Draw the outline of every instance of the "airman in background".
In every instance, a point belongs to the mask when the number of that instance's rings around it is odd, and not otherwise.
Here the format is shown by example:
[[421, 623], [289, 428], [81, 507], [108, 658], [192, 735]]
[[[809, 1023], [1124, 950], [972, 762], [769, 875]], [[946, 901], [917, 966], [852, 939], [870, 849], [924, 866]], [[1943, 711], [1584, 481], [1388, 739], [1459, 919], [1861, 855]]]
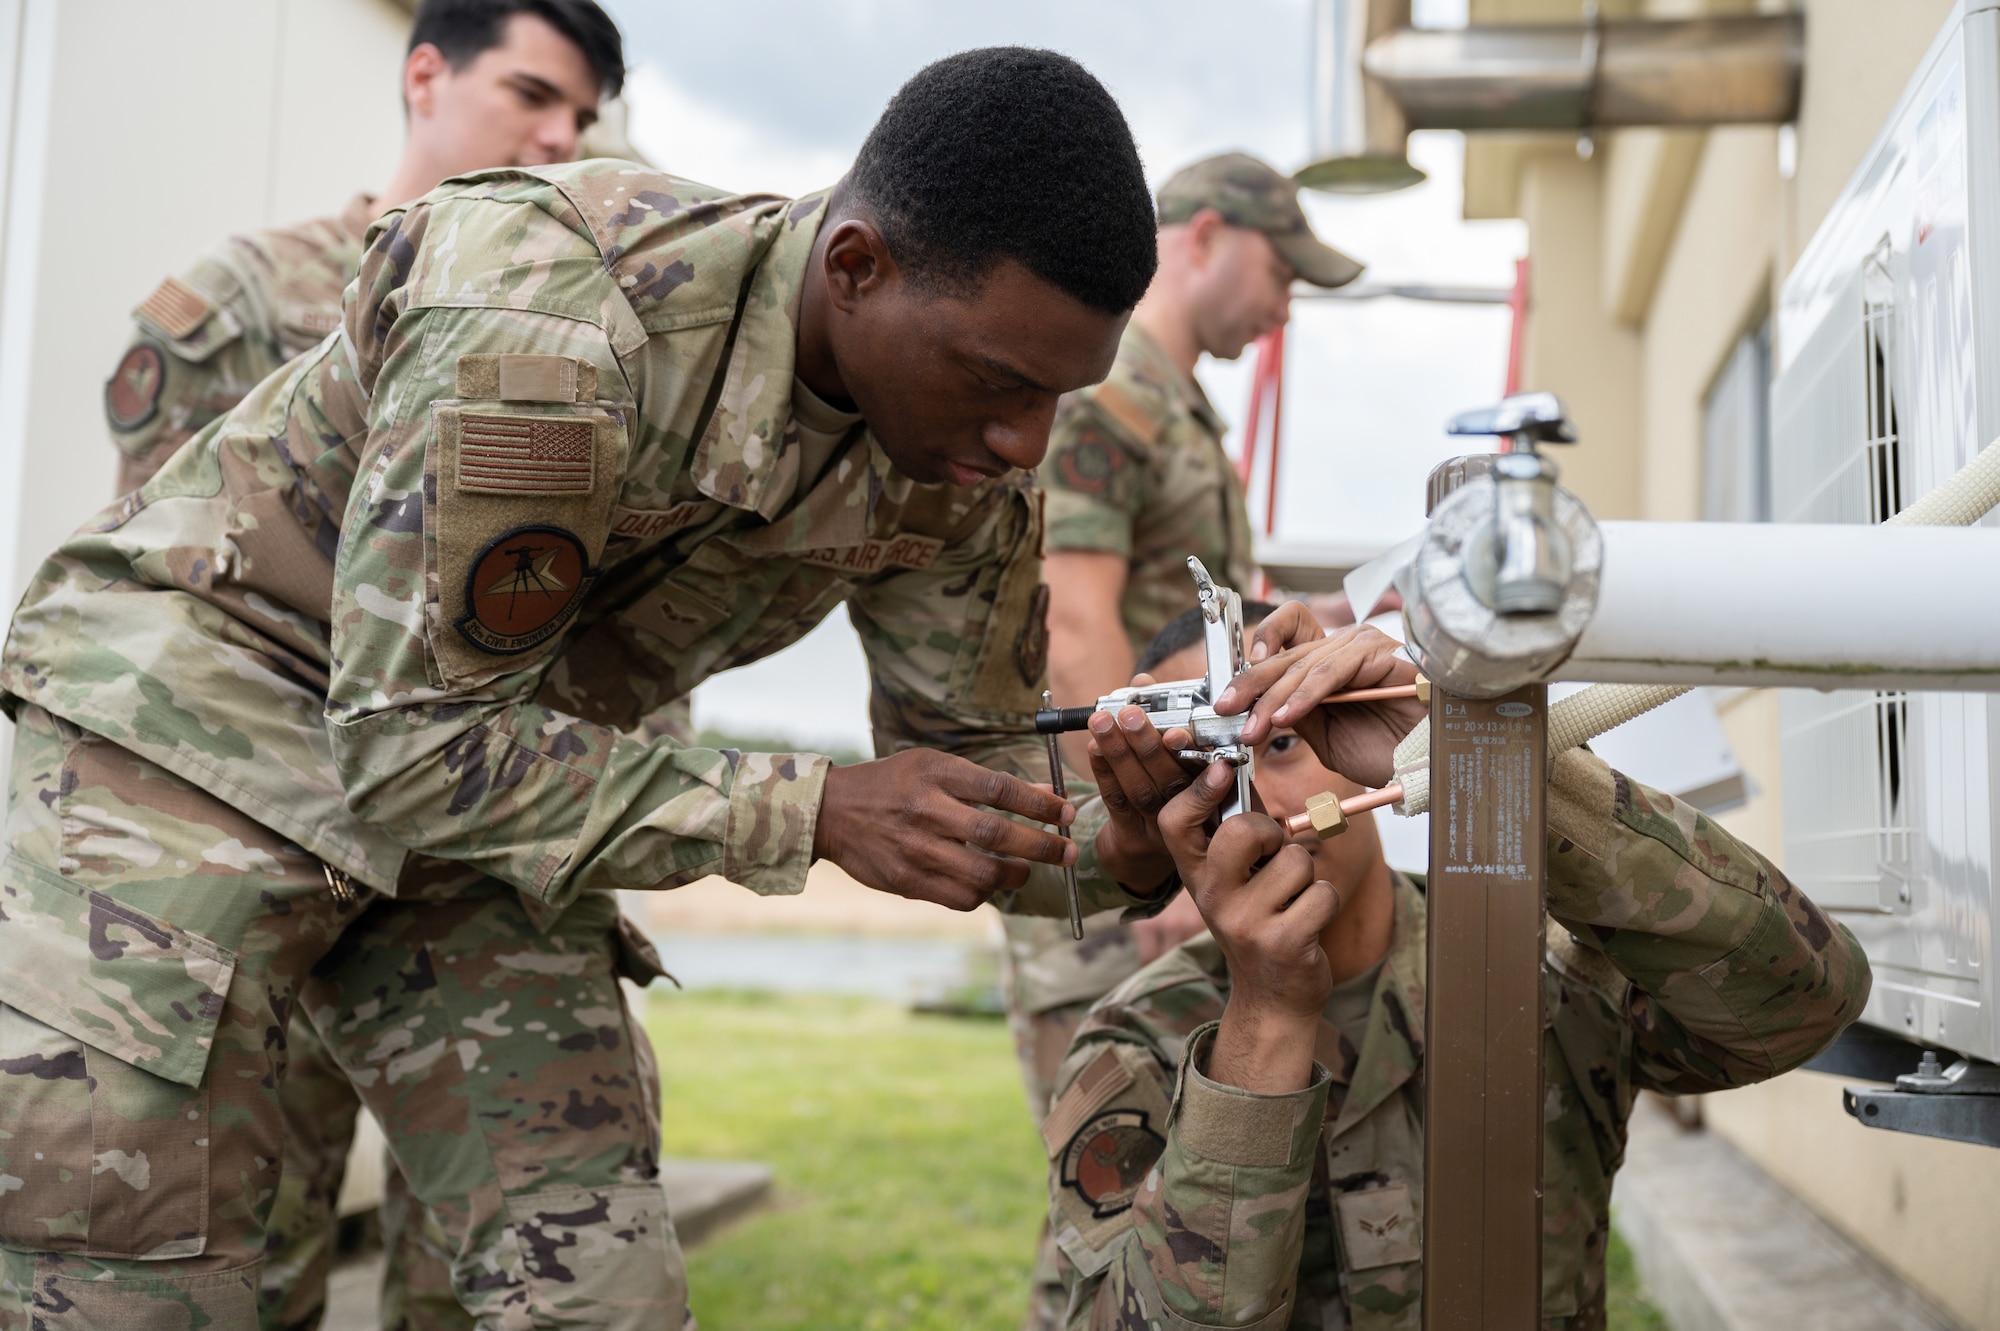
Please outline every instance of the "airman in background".
[[[1044, 1123], [1051, 1216], [1070, 1293], [1067, 1328], [1231, 1326], [1413, 1331], [1422, 1324], [1424, 1015], [1427, 989], [1424, 880], [1384, 864], [1371, 813], [1334, 840], [1287, 839], [1279, 824], [1319, 791], [1360, 792], [1330, 767], [1334, 757], [1371, 787], [1389, 781], [1393, 745], [1422, 714], [1417, 703], [1317, 708], [1327, 693], [1413, 679], [1394, 642], [1364, 626], [1325, 638], [1296, 603], [1270, 616], [1259, 636], [1279, 652], [1238, 682], [1256, 704], [1257, 788], [1266, 813], [1233, 816], [1211, 838], [1203, 828], [1230, 784], [1219, 764], [1166, 807], [1160, 824], [1209, 931], [1138, 972], [1090, 1010], [1062, 1066], [1055, 1106]], [[1631, 781], [1583, 749], [1553, 761], [1549, 785], [1542, 1273], [1543, 1331], [1602, 1331], [1612, 1183], [1638, 1091], [1718, 1091], [1770, 1078], [1810, 1059], [1862, 1011], [1871, 981], [1861, 947], [1764, 857], [1673, 797]], [[1310, 689], [1263, 691], [1307, 652], [1321, 670]], [[1199, 669], [1199, 626], [1180, 623], [1182, 650], [1165, 668]], [[1296, 729], [1274, 729], [1270, 715], [1289, 701], [1303, 710]]]
[[[1248, 596], [1259, 581], [1244, 490], [1223, 443], [1226, 427], [1193, 374], [1202, 354], [1231, 361], [1264, 334], [1287, 322], [1294, 280], [1332, 288], [1355, 280], [1363, 266], [1313, 235], [1292, 180], [1247, 154], [1229, 153], [1194, 163], [1171, 176], [1158, 192], [1159, 270], [1127, 329], [1109, 377], [1062, 400], [1038, 477], [1045, 494], [1051, 688], [1059, 705], [1083, 705], [1129, 683], [1148, 642], [1196, 599], [1185, 560], [1194, 554], [1218, 577]], [[1031, 1109], [1039, 1120], [1048, 1103], [1050, 1083], [1085, 1012], [1094, 1001], [1201, 924], [1184, 898], [1151, 921], [1127, 924], [1115, 913], [1087, 920], [1085, 939], [1074, 941], [1060, 921], [1009, 918], [1004, 988]], [[1053, 1248], [1043, 1236], [1028, 1327], [1051, 1327], [1061, 1311]], [[1077, 771], [1087, 771], [1085, 734], [1065, 738], [1065, 756]]]
[[593, 0], [427, 0], [419, 12], [401, 77], [408, 130], [401, 161], [381, 193], [356, 193], [336, 215], [231, 237], [182, 272], [167, 278], [135, 309], [133, 337], [106, 385], [103, 404], [113, 441], [120, 453], [119, 494], [136, 489], [195, 433], [228, 411], [272, 371], [319, 343], [339, 326], [341, 295], [358, 267], [364, 234], [375, 217], [426, 192], [445, 178], [493, 166], [530, 166], [572, 160], [599, 115], [599, 96], [616, 97], [624, 73], [617, 28]]

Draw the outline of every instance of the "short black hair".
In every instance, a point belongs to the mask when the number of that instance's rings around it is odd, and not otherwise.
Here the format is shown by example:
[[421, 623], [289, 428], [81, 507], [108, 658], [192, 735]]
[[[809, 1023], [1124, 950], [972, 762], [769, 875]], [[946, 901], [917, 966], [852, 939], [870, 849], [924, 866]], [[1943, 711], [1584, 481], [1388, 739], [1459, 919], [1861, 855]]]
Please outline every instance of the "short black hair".
[[973, 289], [1002, 259], [1012, 259], [1090, 308], [1120, 314], [1134, 307], [1152, 279], [1158, 243], [1153, 202], [1129, 127], [1111, 94], [1081, 64], [1056, 52], [1022, 47], [988, 47], [948, 56], [922, 69], [897, 92], [864, 142], [843, 187], [841, 202], [863, 206], [913, 284], [960, 293]]
[[454, 69], [460, 69], [484, 52], [502, 44], [506, 21], [517, 14], [529, 14], [547, 22], [581, 51], [598, 79], [601, 97], [609, 99], [620, 95], [626, 72], [621, 32], [612, 18], [593, 0], [423, 0], [415, 19], [408, 50], [427, 43], [436, 47]]
[[[1136, 671], [1150, 674], [1164, 661], [1189, 647], [1199, 644], [1204, 638], [1204, 622], [1200, 607], [1193, 607], [1183, 612], [1159, 631], [1142, 652], [1136, 666]], [[1243, 603], [1244, 624], [1247, 629], [1274, 613], [1277, 607], [1271, 603], [1246, 599]]]

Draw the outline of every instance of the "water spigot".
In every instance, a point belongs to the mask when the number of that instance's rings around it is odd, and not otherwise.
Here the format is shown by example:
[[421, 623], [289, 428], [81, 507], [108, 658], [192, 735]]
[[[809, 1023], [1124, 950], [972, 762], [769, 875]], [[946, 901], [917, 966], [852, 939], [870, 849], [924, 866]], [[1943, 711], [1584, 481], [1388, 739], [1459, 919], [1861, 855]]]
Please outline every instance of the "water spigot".
[[1464, 413], [1450, 421], [1447, 432], [1459, 435], [1492, 435], [1508, 437], [1512, 450], [1493, 458], [1494, 509], [1486, 542], [1491, 574], [1471, 580], [1476, 595], [1498, 615], [1552, 614], [1561, 608], [1573, 569], [1570, 545], [1553, 513], [1559, 468], [1536, 450], [1540, 443], [1573, 443], [1579, 437], [1560, 400], [1550, 393], [1516, 394], [1489, 408]]

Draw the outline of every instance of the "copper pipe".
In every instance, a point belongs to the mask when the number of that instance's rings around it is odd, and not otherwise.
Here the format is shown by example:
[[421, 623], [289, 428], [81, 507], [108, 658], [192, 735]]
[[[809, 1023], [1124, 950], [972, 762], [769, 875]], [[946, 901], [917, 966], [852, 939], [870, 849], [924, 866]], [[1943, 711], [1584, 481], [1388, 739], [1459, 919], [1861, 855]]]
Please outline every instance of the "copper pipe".
[[1343, 813], [1351, 815], [1355, 813], [1368, 811], [1396, 803], [1402, 799], [1403, 791], [1400, 783], [1392, 783], [1384, 787], [1340, 802]]
[[1405, 699], [1415, 699], [1429, 705], [1431, 685], [1427, 679], [1420, 679], [1413, 684], [1359, 689], [1331, 695], [1323, 700], [1323, 705], [1350, 704]]

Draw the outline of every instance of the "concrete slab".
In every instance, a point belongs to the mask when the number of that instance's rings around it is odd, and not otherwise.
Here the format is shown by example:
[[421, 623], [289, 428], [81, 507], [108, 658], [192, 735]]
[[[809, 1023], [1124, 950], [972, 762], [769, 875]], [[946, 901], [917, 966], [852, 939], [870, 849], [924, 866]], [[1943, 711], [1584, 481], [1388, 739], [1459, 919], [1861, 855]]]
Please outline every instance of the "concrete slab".
[[723, 1226], [769, 1201], [773, 1174], [768, 1166], [756, 1162], [671, 1159], [662, 1160], [661, 1172], [676, 1230], [683, 1248], [690, 1248], [710, 1237]]
[[[755, 1162], [672, 1159], [662, 1161], [661, 1171], [677, 1233], [685, 1250], [714, 1235], [720, 1228], [764, 1204], [769, 1199], [773, 1174], [768, 1166]], [[378, 1304], [385, 1263], [379, 1250], [336, 1268], [329, 1280], [328, 1303], [321, 1331], [379, 1331]]]
[[1683, 1132], [1660, 1105], [1645, 1098], [1634, 1113], [1626, 1162], [1617, 1178], [1613, 1201], [1614, 1223], [1632, 1249], [1648, 1293], [1675, 1331], [1959, 1331], [1956, 1324], [1800, 1202], [1722, 1138], [1710, 1132]]
[[379, 1331], [379, 1299], [385, 1268], [385, 1256], [378, 1250], [361, 1259], [335, 1268], [329, 1277], [327, 1305], [319, 1331]]

